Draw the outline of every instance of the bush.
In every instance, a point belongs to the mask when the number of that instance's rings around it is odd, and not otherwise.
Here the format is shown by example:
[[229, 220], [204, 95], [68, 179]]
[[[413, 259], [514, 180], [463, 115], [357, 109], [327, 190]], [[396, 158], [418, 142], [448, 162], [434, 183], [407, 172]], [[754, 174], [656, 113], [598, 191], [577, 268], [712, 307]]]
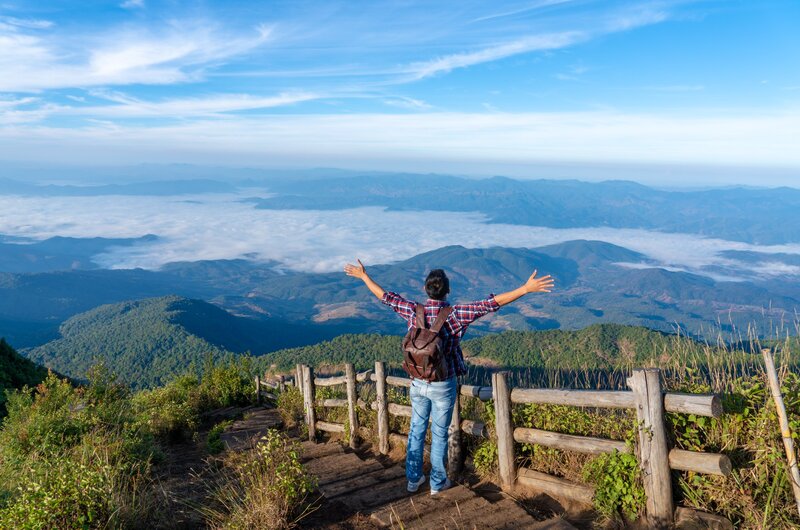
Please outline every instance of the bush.
[[282, 529], [290, 527], [307, 494], [314, 490], [314, 484], [301, 465], [298, 444], [277, 430], [271, 430], [257, 444], [253, 451], [228, 454], [226, 470], [213, 488], [212, 496], [219, 505], [215, 508], [207, 508], [203, 510], [212, 527], [236, 529]]
[[75, 389], [66, 381], [51, 374], [33, 391], [27, 388], [9, 395], [9, 414], [0, 429], [0, 482], [6, 487], [0, 507], [0, 528], [98, 528], [130, 526], [133, 520], [147, 521], [141, 514], [152, 514], [151, 497], [147, 495], [149, 466], [152, 449], [148, 437], [137, 428], [127, 390], [120, 386], [102, 367], [90, 374], [89, 386]]
[[299, 388], [295, 386], [288, 386], [284, 391], [279, 394], [277, 401], [277, 408], [286, 426], [290, 428], [302, 423], [304, 418], [304, 405], [303, 396]]
[[644, 489], [641, 483], [640, 470], [637, 458], [631, 453], [622, 453], [615, 451], [613, 453], [601, 455], [587, 462], [583, 469], [584, 479], [595, 484], [595, 492], [594, 503], [596, 509], [601, 515], [615, 520], [621, 514], [631, 521], [635, 520], [644, 510], [646, 499]]

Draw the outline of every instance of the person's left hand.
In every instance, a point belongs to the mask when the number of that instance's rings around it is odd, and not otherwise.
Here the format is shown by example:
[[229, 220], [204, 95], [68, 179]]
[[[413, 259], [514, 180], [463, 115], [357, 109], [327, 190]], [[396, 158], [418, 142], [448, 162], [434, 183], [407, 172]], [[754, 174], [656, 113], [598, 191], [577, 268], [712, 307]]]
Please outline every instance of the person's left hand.
[[358, 265], [346, 264], [344, 268], [344, 272], [349, 276], [357, 278], [363, 280], [367, 275], [365, 268], [362, 262], [358, 258], [357, 260]]

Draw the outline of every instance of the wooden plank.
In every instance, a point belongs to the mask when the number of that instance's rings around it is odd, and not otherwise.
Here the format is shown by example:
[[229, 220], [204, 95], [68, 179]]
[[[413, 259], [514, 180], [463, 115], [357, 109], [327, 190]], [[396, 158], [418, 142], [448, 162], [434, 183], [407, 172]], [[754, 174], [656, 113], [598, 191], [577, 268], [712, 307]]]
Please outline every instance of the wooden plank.
[[694, 526], [711, 530], [734, 530], [734, 525], [730, 520], [724, 517], [684, 507], [677, 507], [675, 511], [676, 524], [679, 525], [682, 523], [694, 524]]
[[304, 401], [309, 441], [316, 441], [316, 416], [314, 408], [315, 398], [315, 391], [313, 379], [313, 368], [306, 365], [302, 365], [303, 377], [303, 383]]
[[721, 416], [723, 412], [722, 401], [720, 396], [716, 394], [694, 394], [672, 393], [666, 393], [664, 396], [664, 407], [666, 411], [704, 416], [717, 418]]
[[295, 378], [296, 384], [301, 394], [304, 395], [303, 384], [303, 373], [302, 364], [297, 363], [295, 370]]
[[448, 464], [447, 469], [450, 476], [455, 477], [461, 470], [463, 462], [461, 431], [460, 406], [460, 398], [457, 390], [454, 405], [452, 412], [451, 421], [448, 430]]
[[[346, 399], [327, 398], [316, 403], [319, 405], [328, 408], [341, 408], [348, 407], [348, 400]], [[358, 399], [356, 403], [357, 407], [365, 410], [367, 409], [367, 405], [362, 399]], [[372, 406], [372, 410], [376, 410], [376, 406]]]
[[371, 370], [367, 370], [363, 372], [359, 372], [356, 376], [357, 383], [358, 382], [364, 382], [368, 381], [373, 373], [373, 371]]
[[[409, 387], [411, 386], [411, 379], [407, 378], [400, 377], [394, 376], [386, 376], [386, 384], [394, 386]], [[370, 376], [372, 381], [377, 381], [377, 373]]]
[[306, 471], [311, 475], [317, 478], [318, 484], [322, 485], [349, 479], [375, 470], [374, 464], [381, 465], [374, 460], [363, 461], [354, 453], [341, 453], [310, 461], [305, 464]]
[[581, 390], [530, 388], [524, 389], [516, 388], [511, 393], [511, 402], [516, 403], [532, 403], [566, 405], [584, 407], [615, 408], [635, 408], [634, 393], [625, 391], [605, 391]]
[[470, 435], [483, 438], [487, 438], [489, 437], [487, 429], [484, 423], [476, 421], [468, 420], [463, 420], [461, 423], [461, 431]]
[[328, 432], [332, 432], [345, 433], [345, 425], [340, 423], [335, 423], [320, 421], [316, 421], [316, 428], [323, 431]]
[[729, 457], [723, 454], [688, 451], [679, 449], [672, 449], [669, 453], [669, 464], [672, 469], [724, 476], [728, 476], [732, 470], [732, 465]]
[[327, 377], [321, 377], [317, 376], [314, 380], [315, 385], [319, 387], [326, 387], [344, 384], [346, 384], [346, 375], [341, 376]]
[[378, 442], [379, 452], [385, 455], [389, 453], [389, 418], [386, 386], [385, 367], [385, 363], [380, 361], [376, 361], [375, 366], [376, 396], [377, 421], [378, 427]]
[[373, 487], [363, 489], [353, 493], [352, 495], [342, 495], [336, 499], [355, 511], [361, 511], [391, 502], [407, 497], [411, 495], [407, 490], [407, 481], [405, 476], [374, 485]]
[[[511, 399], [513, 403], [532, 403], [604, 408], [636, 408], [635, 399], [632, 392], [624, 391], [603, 391], [559, 389], [540, 389], [514, 389], [511, 393]], [[711, 417], [720, 417], [723, 412], [720, 395], [708, 394], [699, 395], [676, 393], [665, 393], [664, 398], [664, 406], [667, 412], [685, 413]]]
[[[464, 507], [469, 500], [481, 499], [473, 491], [457, 484], [452, 488], [434, 496], [430, 496], [428, 491], [423, 491], [410, 497], [388, 505], [372, 513], [370, 518], [373, 523], [380, 527], [413, 528], [422, 523], [427, 524], [426, 528], [441, 528], [453, 526], [453, 521], [449, 521], [450, 525], [434, 524], [431, 517], [450, 509], [457, 509], [456, 505]], [[485, 509], [488, 504], [485, 500], [482, 505]]]
[[344, 454], [344, 450], [340, 444], [336, 443], [326, 443], [320, 444], [310, 441], [305, 441], [301, 443], [301, 458], [303, 462], [306, 462], [314, 459], [318, 459], [335, 454]]
[[384, 468], [376, 460], [367, 460], [368, 467], [360, 468], [359, 473], [344, 479], [331, 482], [320, 486], [319, 490], [325, 497], [329, 499], [338, 497], [342, 495], [350, 495], [362, 489], [370, 488], [378, 484], [400, 478], [405, 477], [405, 471], [402, 467], [395, 465], [388, 468]]
[[492, 375], [492, 384], [494, 400], [495, 418], [498, 458], [498, 463], [501, 485], [505, 489], [513, 487], [516, 475], [513, 430], [511, 411], [511, 399], [505, 373], [497, 372]]
[[647, 501], [646, 512], [648, 523], [651, 528], [662, 529], [671, 528], [673, 521], [674, 511], [667, 439], [664, 416], [664, 400], [661, 389], [659, 369], [634, 369], [632, 377], [627, 380], [635, 395], [638, 426], [639, 458]]
[[492, 388], [483, 386], [461, 385], [460, 391], [460, 395], [470, 397], [475, 397], [483, 401], [487, 401], [492, 399]]
[[349, 426], [349, 446], [354, 449], [358, 446], [358, 430], [359, 426], [357, 412], [356, 373], [352, 363], [347, 363], [345, 366], [347, 385], [348, 416]]
[[622, 453], [630, 451], [624, 442], [600, 438], [570, 435], [550, 431], [527, 428], [516, 428], [513, 434], [515, 442], [530, 443], [565, 450], [595, 455], [617, 451]]
[[588, 485], [578, 483], [546, 474], [527, 468], [520, 468], [517, 480], [517, 484], [531, 488], [556, 498], [567, 499], [582, 503], [589, 506], [593, 506], [594, 488]]

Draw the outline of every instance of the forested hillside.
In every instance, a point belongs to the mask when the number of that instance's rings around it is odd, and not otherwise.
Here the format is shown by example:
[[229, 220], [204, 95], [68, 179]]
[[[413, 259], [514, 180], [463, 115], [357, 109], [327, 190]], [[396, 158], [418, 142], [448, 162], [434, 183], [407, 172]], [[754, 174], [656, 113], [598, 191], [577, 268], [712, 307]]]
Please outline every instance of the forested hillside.
[[310, 344], [329, 337], [326, 333], [328, 328], [316, 329], [275, 319], [254, 319], [235, 316], [210, 303], [174, 296], [162, 297], [105, 305], [75, 316], [63, 323], [59, 329], [61, 337], [38, 347], [22, 351], [31, 359], [76, 379], [83, 379], [90, 367], [102, 361], [125, 382], [136, 388], [146, 388], [156, 386], [195, 365], [199, 365], [207, 357], [218, 359], [227, 355], [247, 353], [258, 354], [276, 350], [291, 344]]
[[6, 390], [19, 389], [26, 385], [30, 386], [34, 386], [40, 383], [47, 375], [47, 370], [40, 366], [21, 356], [2, 338], [0, 338], [0, 417], [5, 415]]
[[[466, 340], [461, 345], [468, 362], [513, 368], [615, 369], [634, 364], [638, 365], [662, 355], [667, 355], [677, 347], [699, 353], [702, 345], [687, 337], [667, 334], [641, 327], [612, 324], [598, 324], [579, 330], [507, 331]], [[327, 365], [340, 367], [343, 362], [352, 362], [360, 369], [371, 368], [376, 360], [382, 360], [399, 366], [402, 360], [400, 335], [350, 334], [310, 346], [282, 350], [255, 359], [265, 367], [277, 370], [290, 370], [298, 363], [305, 363], [319, 368]]]

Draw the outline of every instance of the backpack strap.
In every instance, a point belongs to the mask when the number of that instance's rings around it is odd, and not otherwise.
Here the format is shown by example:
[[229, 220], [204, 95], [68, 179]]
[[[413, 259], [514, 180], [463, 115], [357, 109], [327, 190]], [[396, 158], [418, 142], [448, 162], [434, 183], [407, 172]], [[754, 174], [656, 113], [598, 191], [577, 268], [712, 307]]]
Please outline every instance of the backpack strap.
[[425, 314], [424, 304], [416, 303], [416, 327], [419, 329], [427, 329]]
[[441, 329], [452, 311], [452, 306], [445, 306], [440, 309], [435, 320], [430, 329], [432, 331], [438, 334]]

